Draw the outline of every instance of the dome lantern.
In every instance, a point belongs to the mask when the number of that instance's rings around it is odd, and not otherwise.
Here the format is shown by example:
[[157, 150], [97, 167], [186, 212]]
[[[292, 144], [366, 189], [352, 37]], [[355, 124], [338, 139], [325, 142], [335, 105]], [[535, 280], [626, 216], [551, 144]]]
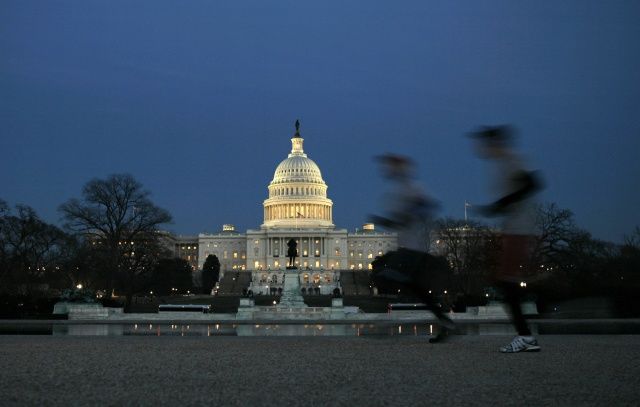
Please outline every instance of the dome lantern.
[[306, 157], [308, 156], [304, 153], [303, 146], [304, 139], [300, 135], [299, 130], [300, 124], [298, 119], [295, 123], [296, 132], [291, 140], [292, 144], [292, 150], [288, 157], [299, 156]]
[[327, 198], [327, 186], [316, 163], [305, 155], [303, 148], [303, 140], [299, 131], [300, 124], [298, 119], [295, 124], [296, 132], [291, 139], [292, 145], [291, 153], [276, 168], [273, 178], [268, 187], [269, 195], [263, 204], [264, 208], [264, 219], [263, 228], [333, 228], [332, 215], [332, 201]]

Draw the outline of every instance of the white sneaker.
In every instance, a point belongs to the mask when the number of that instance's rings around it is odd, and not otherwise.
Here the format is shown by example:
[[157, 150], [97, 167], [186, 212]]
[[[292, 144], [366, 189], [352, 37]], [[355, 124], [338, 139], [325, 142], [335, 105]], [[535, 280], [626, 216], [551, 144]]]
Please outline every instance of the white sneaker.
[[499, 349], [501, 353], [506, 353], [529, 352], [536, 352], [541, 350], [541, 348], [538, 344], [536, 340], [533, 336], [516, 336], [509, 345], [504, 346]]

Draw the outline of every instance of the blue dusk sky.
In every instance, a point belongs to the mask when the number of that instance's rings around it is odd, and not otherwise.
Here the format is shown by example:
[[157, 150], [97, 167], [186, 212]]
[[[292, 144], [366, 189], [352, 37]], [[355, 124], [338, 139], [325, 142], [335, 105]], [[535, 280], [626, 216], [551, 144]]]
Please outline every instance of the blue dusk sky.
[[531, 167], [542, 170], [548, 185], [541, 198], [574, 211], [578, 224], [600, 238], [620, 242], [640, 221], [640, 2], [636, 1], [268, 1], [56, 1], [2, 0], [0, 10], [0, 197], [11, 205], [22, 203], [32, 206], [45, 220], [60, 224], [58, 206], [71, 197], [78, 197], [86, 181], [114, 173], [131, 173], [151, 192], [155, 203], [171, 212], [175, 222], [168, 229], [180, 234], [217, 231], [223, 223], [234, 223], [238, 229], [256, 228], [262, 223], [262, 204], [276, 166], [289, 153], [294, 121], [300, 118], [306, 153], [320, 166], [334, 205], [334, 224], [353, 230], [380, 209], [379, 192], [384, 186], [372, 157], [384, 152], [408, 154], [419, 163], [419, 175], [427, 190], [442, 203], [441, 215], [463, 217], [464, 202], [483, 203], [491, 199], [486, 164], [475, 157], [467, 132], [481, 124], [512, 123], [519, 129], [520, 145]]

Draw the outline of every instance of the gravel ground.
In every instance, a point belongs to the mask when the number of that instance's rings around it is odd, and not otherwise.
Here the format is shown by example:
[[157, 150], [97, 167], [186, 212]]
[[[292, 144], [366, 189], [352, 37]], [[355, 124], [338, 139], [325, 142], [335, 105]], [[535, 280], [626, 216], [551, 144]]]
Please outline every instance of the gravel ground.
[[640, 405], [640, 336], [627, 335], [557, 336], [539, 337], [543, 350], [539, 353], [503, 355], [496, 352], [497, 347], [511, 338], [503, 336], [454, 336], [448, 343], [431, 345], [422, 337], [91, 337], [0, 336], [0, 405], [165, 405], [302, 406], [330, 405], [347, 406], [459, 405], [570, 406]]

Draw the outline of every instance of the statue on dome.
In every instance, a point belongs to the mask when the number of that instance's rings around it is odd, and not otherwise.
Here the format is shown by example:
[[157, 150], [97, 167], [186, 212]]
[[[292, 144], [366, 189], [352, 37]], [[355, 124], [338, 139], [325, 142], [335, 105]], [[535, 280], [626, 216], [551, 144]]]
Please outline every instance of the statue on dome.
[[296, 131], [295, 136], [300, 137], [299, 131], [300, 125], [300, 124], [299, 120], [296, 120], [295, 125], [295, 127]]
[[290, 269], [294, 269], [296, 268], [295, 263], [295, 259], [297, 256], [297, 244], [295, 240], [296, 239], [291, 238], [287, 243], [288, 248], [287, 255], [289, 259], [289, 262], [287, 268]]

